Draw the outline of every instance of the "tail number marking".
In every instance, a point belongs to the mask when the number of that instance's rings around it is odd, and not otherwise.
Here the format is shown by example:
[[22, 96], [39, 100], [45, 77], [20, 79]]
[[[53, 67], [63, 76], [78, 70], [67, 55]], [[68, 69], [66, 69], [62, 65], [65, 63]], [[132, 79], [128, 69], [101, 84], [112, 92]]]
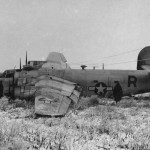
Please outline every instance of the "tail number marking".
[[136, 86], [137, 80], [138, 79], [134, 76], [128, 76], [128, 87], [131, 87], [132, 84], [135, 88], [137, 85]]

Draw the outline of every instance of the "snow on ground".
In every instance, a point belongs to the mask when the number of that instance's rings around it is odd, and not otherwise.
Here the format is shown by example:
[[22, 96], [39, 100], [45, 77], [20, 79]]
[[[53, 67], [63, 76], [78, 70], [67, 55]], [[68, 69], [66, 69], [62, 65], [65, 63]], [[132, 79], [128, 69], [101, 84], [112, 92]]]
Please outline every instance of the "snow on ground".
[[76, 108], [76, 110], [69, 109], [68, 113], [63, 117], [59, 118], [49, 117], [38, 117], [38, 119], [34, 119], [33, 116], [34, 108], [23, 101], [17, 100], [20, 104], [19, 105], [13, 104], [8, 104], [8, 99], [4, 97], [0, 102], [0, 144], [1, 150], [32, 150], [36, 149], [43, 150], [92, 150], [103, 149], [108, 150], [143, 149], [150, 149], [150, 100], [145, 100], [123, 99], [119, 104], [115, 105], [112, 99], [97, 99], [91, 98], [81, 99], [80, 102]]

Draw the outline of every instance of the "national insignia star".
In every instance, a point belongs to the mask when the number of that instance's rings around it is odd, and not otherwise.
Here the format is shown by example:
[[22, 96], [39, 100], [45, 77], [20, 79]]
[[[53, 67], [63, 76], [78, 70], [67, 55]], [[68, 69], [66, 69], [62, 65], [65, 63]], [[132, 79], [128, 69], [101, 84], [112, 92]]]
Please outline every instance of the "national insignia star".
[[107, 87], [103, 87], [101, 83], [99, 87], [96, 87], [97, 90], [98, 88], [98, 93], [102, 92], [103, 93], [105, 88]]

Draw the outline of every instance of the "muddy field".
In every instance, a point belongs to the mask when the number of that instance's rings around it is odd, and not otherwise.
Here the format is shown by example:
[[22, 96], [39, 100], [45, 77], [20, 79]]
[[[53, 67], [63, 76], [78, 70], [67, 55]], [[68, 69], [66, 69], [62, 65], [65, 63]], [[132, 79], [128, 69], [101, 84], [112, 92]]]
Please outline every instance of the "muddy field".
[[108, 99], [86, 98], [80, 100], [80, 102], [74, 109], [70, 108], [68, 112], [64, 117], [58, 118], [42, 117], [40, 116], [36, 119], [33, 118], [34, 114], [34, 109], [33, 105], [29, 102], [18, 100], [11, 104], [8, 104], [8, 99], [5, 97], [0, 100], [0, 144], [1, 150], [32, 150], [36, 149], [43, 150], [106, 150], [123, 150], [127, 149], [132, 150], [136, 150], [138, 149], [143, 150], [150, 149], [150, 100], [143, 100], [141, 97], [140, 100], [135, 100], [132, 98], [128, 99], [124, 99], [116, 105], [112, 99]]

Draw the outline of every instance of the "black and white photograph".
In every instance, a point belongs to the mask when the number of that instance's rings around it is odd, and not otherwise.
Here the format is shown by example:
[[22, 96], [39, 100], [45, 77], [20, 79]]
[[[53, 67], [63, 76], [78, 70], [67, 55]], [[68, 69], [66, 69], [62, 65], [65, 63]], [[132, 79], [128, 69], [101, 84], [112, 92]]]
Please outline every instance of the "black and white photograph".
[[0, 0], [0, 150], [150, 150], [150, 0]]

